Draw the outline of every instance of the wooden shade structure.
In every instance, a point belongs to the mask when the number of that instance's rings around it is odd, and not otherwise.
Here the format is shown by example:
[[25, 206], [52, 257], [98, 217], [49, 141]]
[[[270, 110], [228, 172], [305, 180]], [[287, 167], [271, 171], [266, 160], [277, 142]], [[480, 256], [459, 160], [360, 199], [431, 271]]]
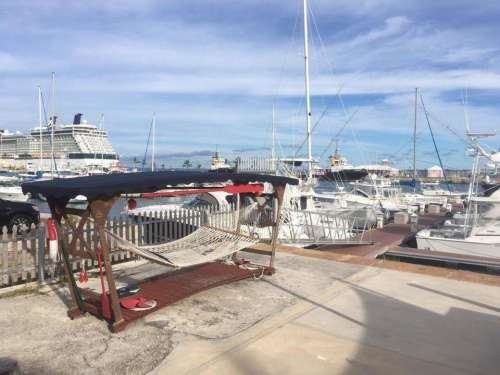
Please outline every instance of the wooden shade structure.
[[[113, 204], [122, 194], [139, 193], [149, 193], [168, 188], [183, 186], [190, 184], [217, 183], [225, 184], [229, 182], [235, 185], [254, 183], [269, 183], [273, 186], [274, 194], [277, 202], [271, 241], [272, 251], [269, 264], [261, 270], [271, 275], [274, 271], [275, 251], [279, 227], [279, 218], [283, 200], [284, 191], [287, 184], [296, 185], [298, 180], [284, 177], [267, 175], [181, 171], [163, 171], [159, 172], [148, 172], [92, 176], [29, 182], [22, 184], [23, 193], [40, 194], [46, 197], [58, 233], [59, 249], [62, 258], [71, 296], [71, 304], [68, 314], [72, 319], [86, 312], [102, 317], [102, 313], [93, 301], [95, 296], [87, 294], [83, 297], [69, 265], [69, 255], [97, 260], [96, 248], [84, 238], [83, 229], [88, 220], [92, 219], [99, 241], [98, 247], [101, 251], [109, 293], [112, 315], [108, 320], [114, 332], [124, 329], [128, 322], [121, 308], [112, 271], [110, 254], [111, 250], [106, 236], [106, 221]], [[184, 282], [205, 272], [217, 272], [215, 265], [203, 265], [179, 276], [178, 272], [157, 282], [167, 287], [176, 279]], [[220, 285], [223, 281], [227, 282], [253, 276], [252, 272], [236, 272], [234, 266], [221, 265], [221, 270], [233, 267], [229, 277], [211, 285], [193, 282], [199, 287], [181, 294], [178, 299], [212, 286]], [[84, 210], [67, 207], [68, 201], [79, 195], [87, 196], [88, 204]], [[69, 226], [73, 234], [70, 242], [63, 234], [63, 225]], [[75, 215], [80, 218], [78, 223], [68, 219], [68, 215]], [[175, 298], [165, 299], [164, 304], [175, 302]], [[154, 281], [150, 281], [149, 287], [152, 291]], [[137, 314], [136, 318], [145, 314]], [[77, 247], [77, 240], [81, 242]]]

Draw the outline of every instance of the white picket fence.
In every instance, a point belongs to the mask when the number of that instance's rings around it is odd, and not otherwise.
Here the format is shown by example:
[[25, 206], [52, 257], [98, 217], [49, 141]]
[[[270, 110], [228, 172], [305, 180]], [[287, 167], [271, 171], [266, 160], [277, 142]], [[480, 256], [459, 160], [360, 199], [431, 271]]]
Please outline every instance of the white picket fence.
[[[107, 230], [137, 245], [145, 245], [172, 241], [183, 237], [191, 233], [201, 225], [205, 224], [225, 229], [235, 229], [236, 217], [234, 207], [221, 210], [208, 206], [203, 208], [183, 209], [176, 209], [163, 212], [148, 212], [135, 216], [123, 215], [107, 220]], [[33, 226], [30, 230], [19, 233], [15, 226], [10, 234], [8, 228], [3, 226], [0, 244], [0, 288], [32, 281], [56, 280], [63, 275], [62, 261], [59, 257], [52, 259], [49, 255], [45, 223], [42, 222], [38, 227]], [[135, 254], [119, 250], [113, 237], [109, 235], [108, 239], [111, 250], [111, 260], [113, 264], [138, 259]], [[70, 256], [70, 265], [74, 273], [84, 268], [88, 270], [98, 267], [97, 261], [90, 259]], [[92, 222], [88, 221], [83, 228], [83, 236], [88, 244], [93, 247], [97, 246], [99, 238]], [[65, 235], [69, 244], [74, 236], [66, 226]], [[85, 245], [77, 238], [75, 248], [83, 250]]]
[[[251, 209], [245, 208], [237, 209], [232, 205], [221, 209], [213, 206], [172, 209], [160, 212], [143, 212], [139, 215], [122, 215], [107, 220], [107, 230], [139, 246], [173, 241], [188, 235], [202, 225], [208, 225], [223, 229], [234, 230], [239, 222], [241, 232], [267, 241], [271, 238], [274, 210], [268, 207], [264, 209]], [[58, 258], [54, 259], [50, 258], [47, 243], [46, 228], [42, 222], [38, 228], [33, 227], [28, 231], [18, 235], [16, 227], [8, 234], [7, 226], [3, 228], [0, 244], [0, 287], [4, 287], [32, 281], [56, 280], [63, 275], [62, 261]], [[369, 233], [366, 223], [359, 223], [354, 219], [332, 215], [283, 209], [278, 241], [286, 243], [321, 244], [362, 244], [370, 242]], [[116, 239], [109, 235], [112, 264], [138, 259], [135, 254], [119, 250]], [[73, 272], [81, 271], [83, 267], [88, 270], [98, 267], [97, 260], [70, 256], [70, 265]], [[83, 235], [86, 243], [95, 248], [100, 240], [93, 223], [89, 221], [83, 227]], [[69, 227], [65, 227], [65, 235], [68, 244], [72, 241], [73, 235]], [[76, 249], [84, 250], [84, 244], [77, 238]]]

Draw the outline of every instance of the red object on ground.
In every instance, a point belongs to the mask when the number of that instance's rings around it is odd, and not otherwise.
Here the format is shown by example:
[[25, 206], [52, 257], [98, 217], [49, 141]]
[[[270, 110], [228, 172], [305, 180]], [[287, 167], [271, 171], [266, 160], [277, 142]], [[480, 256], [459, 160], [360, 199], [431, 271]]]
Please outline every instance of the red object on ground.
[[111, 319], [111, 312], [110, 305], [107, 292], [106, 291], [104, 283], [104, 275], [102, 267], [102, 252], [100, 248], [97, 248], [96, 251], [98, 258], [98, 263], [100, 276], [102, 293], [101, 294], [101, 302], [102, 316], [106, 319]]
[[243, 193], [253, 193], [257, 195], [261, 194], [265, 187], [261, 184], [243, 184], [241, 185], [229, 185], [220, 187], [208, 188], [190, 189], [170, 191], [166, 191], [150, 193], [146, 193], [140, 194], [142, 198], [173, 197], [180, 196], [192, 195], [196, 195], [204, 193], [215, 192], [224, 192], [232, 194]]
[[120, 302], [121, 306], [127, 309], [131, 309], [143, 304], [147, 301], [147, 299], [143, 297], [133, 297], [131, 298], [126, 298], [121, 300]]

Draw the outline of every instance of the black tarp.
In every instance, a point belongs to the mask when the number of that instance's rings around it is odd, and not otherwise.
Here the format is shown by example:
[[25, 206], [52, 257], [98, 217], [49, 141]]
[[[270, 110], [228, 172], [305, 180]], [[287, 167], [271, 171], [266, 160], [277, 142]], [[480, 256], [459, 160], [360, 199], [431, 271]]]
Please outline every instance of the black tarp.
[[146, 172], [100, 175], [37, 181], [22, 183], [23, 193], [40, 194], [50, 199], [61, 200], [70, 199], [82, 194], [90, 200], [100, 197], [112, 197], [128, 193], [141, 193], [158, 191], [167, 187], [193, 183], [197, 184], [208, 183], [220, 183], [231, 182], [235, 184], [244, 184], [252, 182], [267, 182], [275, 186], [288, 184], [297, 185], [298, 179], [279, 176], [243, 173], [225, 173], [194, 171], [160, 171], [156, 172]]

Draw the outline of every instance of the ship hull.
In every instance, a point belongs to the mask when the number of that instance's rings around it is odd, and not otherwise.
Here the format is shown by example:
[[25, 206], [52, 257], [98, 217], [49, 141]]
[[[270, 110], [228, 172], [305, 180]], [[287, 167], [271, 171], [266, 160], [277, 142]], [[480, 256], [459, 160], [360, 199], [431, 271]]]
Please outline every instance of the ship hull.
[[338, 180], [345, 181], [354, 181], [362, 179], [368, 175], [368, 172], [365, 170], [349, 169], [345, 169], [340, 171], [325, 171], [325, 173], [319, 176], [320, 180], [332, 180], [336, 181]]

